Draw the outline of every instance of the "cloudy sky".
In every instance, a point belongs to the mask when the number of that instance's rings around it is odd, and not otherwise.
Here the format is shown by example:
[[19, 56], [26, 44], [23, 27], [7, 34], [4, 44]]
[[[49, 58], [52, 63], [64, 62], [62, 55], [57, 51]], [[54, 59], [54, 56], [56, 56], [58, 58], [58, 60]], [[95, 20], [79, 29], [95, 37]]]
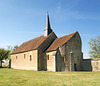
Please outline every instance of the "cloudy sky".
[[51, 27], [53, 30], [57, 35], [59, 37], [78, 31], [79, 32], [82, 39], [82, 50], [84, 54], [84, 58], [89, 58], [88, 51], [89, 51], [89, 47], [88, 42], [89, 42], [91, 38], [95, 38], [98, 36], [100, 36], [100, 0], [0, 0], [0, 47], [3, 48], [7, 48], [8, 45], [13, 45], [11, 46], [18, 45], [18, 46], [20, 45], [24, 42], [39, 36], [42, 35], [43, 35], [43, 30], [45, 29], [46, 21], [46, 13], [48, 10], [50, 19]]

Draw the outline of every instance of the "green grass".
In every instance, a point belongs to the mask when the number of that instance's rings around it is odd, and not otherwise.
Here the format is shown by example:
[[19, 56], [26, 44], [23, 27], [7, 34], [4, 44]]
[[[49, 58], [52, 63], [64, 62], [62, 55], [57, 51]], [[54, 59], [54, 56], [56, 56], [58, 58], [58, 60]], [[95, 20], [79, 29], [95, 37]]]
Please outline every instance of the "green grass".
[[40, 71], [24, 70], [10, 69], [4, 68], [0, 68], [0, 86], [100, 86], [100, 72], [54, 72]]

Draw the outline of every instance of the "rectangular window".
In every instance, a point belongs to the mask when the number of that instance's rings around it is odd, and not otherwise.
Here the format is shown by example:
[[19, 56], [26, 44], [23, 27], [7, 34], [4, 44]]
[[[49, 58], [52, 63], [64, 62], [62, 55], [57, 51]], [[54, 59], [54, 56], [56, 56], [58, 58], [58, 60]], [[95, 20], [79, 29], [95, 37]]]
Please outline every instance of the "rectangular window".
[[24, 58], [25, 60], [26, 56], [24, 53]]
[[49, 60], [49, 55], [47, 55], [47, 60]]
[[17, 61], [17, 57], [16, 55], [16, 59]]
[[32, 56], [30, 54], [30, 62], [32, 60]]

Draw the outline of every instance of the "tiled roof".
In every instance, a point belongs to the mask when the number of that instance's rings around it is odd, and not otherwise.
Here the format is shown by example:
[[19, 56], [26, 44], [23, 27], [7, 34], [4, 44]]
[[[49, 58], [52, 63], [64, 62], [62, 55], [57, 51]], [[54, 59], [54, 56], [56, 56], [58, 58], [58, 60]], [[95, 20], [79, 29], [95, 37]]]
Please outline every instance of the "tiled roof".
[[37, 49], [46, 39], [47, 38], [52, 34], [53, 33], [50, 34], [46, 37], [42, 36], [35, 38], [26, 42], [25, 42], [21, 45], [13, 52], [11, 53], [13, 54], [20, 53], [28, 51]]
[[47, 52], [50, 51], [56, 50], [56, 49], [64, 44], [70, 40], [74, 35], [77, 31], [76, 32], [69, 34], [59, 38], [55, 39], [54, 41], [48, 49], [46, 50]]

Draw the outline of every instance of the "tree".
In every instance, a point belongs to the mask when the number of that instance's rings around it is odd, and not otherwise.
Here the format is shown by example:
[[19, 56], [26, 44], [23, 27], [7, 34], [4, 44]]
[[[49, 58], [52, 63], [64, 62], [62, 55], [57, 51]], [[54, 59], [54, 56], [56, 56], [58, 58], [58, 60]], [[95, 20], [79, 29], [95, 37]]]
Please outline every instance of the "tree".
[[3, 49], [5, 48], [0, 48], [0, 56], [1, 66], [2, 68], [2, 60], [4, 60], [8, 58], [9, 56], [10, 51], [8, 50]]
[[18, 47], [18, 45], [16, 45], [13, 47], [13, 51], [15, 51]]
[[18, 45], [13, 46], [13, 48], [10, 44], [10, 46], [7, 46], [8, 50], [12, 51], [11, 52], [11, 53], [17, 49], [18, 47]]
[[10, 46], [7, 46], [7, 50], [9, 50], [10, 51], [9, 56], [10, 57], [6, 60], [10, 60], [11, 54], [11, 53], [17, 49], [18, 47], [18, 45], [13, 46], [13, 48], [10, 44]]
[[90, 45], [90, 49], [89, 54], [90, 54], [90, 58], [100, 58], [100, 36], [99, 36], [95, 39], [91, 39], [90, 42], [87, 43]]

